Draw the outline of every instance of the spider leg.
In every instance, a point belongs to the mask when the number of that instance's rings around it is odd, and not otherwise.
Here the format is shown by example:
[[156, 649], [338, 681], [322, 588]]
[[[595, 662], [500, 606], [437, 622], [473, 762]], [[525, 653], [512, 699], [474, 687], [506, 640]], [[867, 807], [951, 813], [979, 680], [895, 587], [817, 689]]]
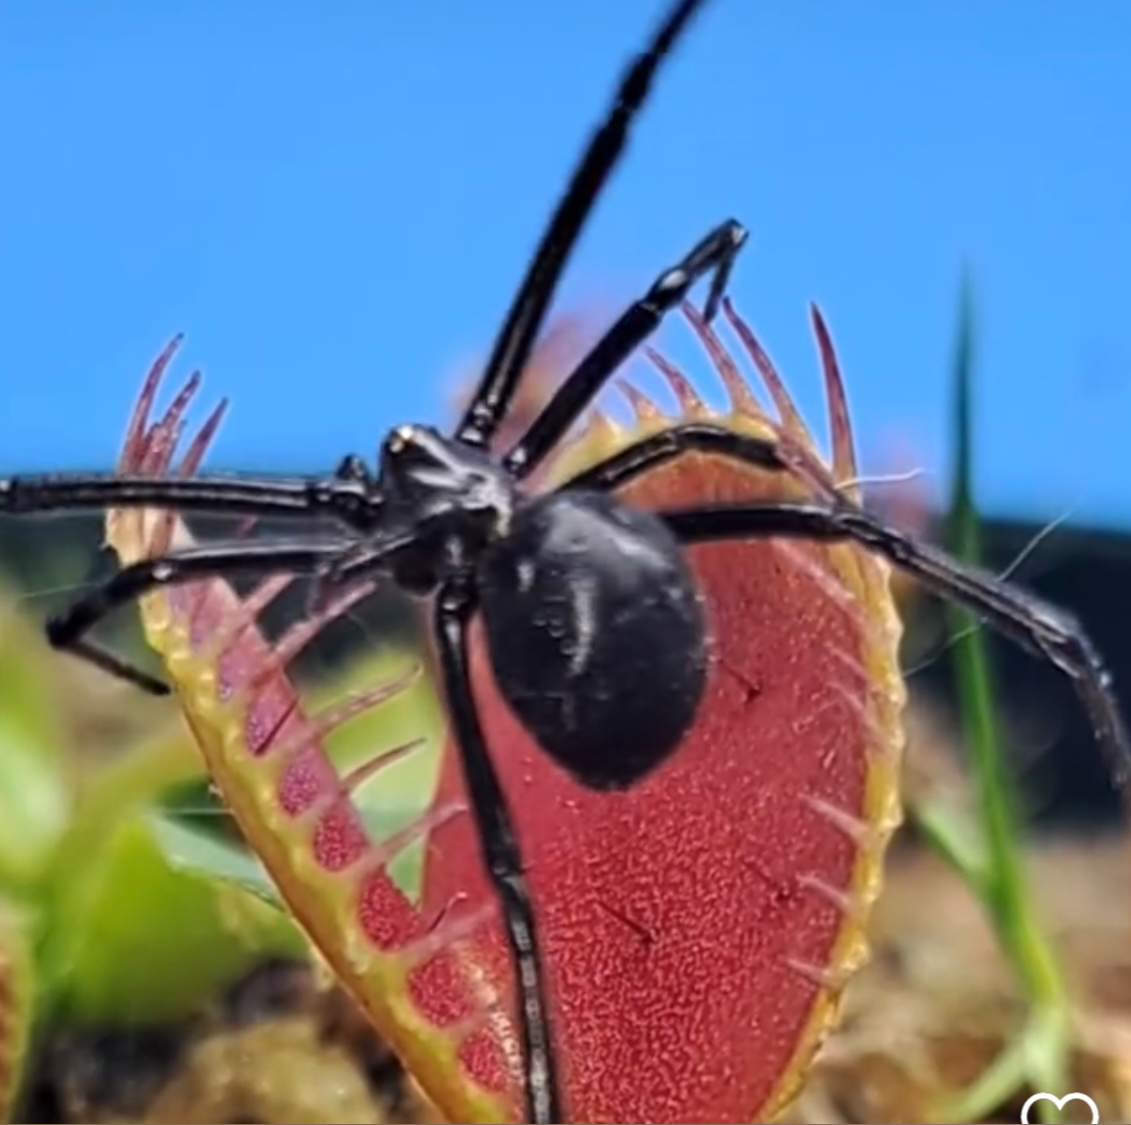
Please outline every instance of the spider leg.
[[650, 470], [683, 454], [692, 452], [721, 455], [774, 472], [801, 472], [789, 458], [778, 441], [738, 433], [721, 425], [704, 422], [690, 422], [676, 425], [634, 443], [608, 458], [570, 478], [561, 488], [612, 491]]
[[747, 239], [747, 230], [734, 220], [728, 220], [709, 232], [680, 263], [660, 274], [644, 296], [631, 305], [582, 359], [528, 429], [503, 458], [503, 467], [519, 480], [528, 475], [569, 430], [598, 391], [632, 353], [685, 298], [696, 282], [710, 272], [714, 274], [704, 313], [709, 320], [717, 309], [737, 255]]
[[26, 475], [0, 479], [0, 513], [23, 515], [54, 511], [149, 507], [222, 514], [312, 518], [327, 517], [361, 531], [373, 525], [381, 500], [368, 476], [344, 475], [355, 463], [348, 458], [335, 475], [324, 477], [266, 478], [149, 476], [112, 473]]
[[604, 121], [590, 141], [544, 233], [501, 328], [477, 390], [454, 432], [459, 441], [485, 449], [508, 409], [562, 273], [599, 196], [624, 151], [634, 119], [648, 97], [653, 80], [662, 63], [705, 0], [676, 0], [646, 49], [638, 55], [623, 76]]
[[307, 569], [318, 566], [340, 555], [349, 548], [351, 541], [329, 540], [324, 542], [272, 540], [260, 543], [241, 541], [190, 548], [129, 565], [118, 571], [58, 615], [48, 620], [45, 630], [49, 644], [54, 648], [82, 658], [108, 672], [153, 694], [164, 695], [170, 692], [166, 684], [84, 638], [90, 629], [115, 610], [155, 589], [209, 577], [239, 573]]
[[538, 1125], [552, 1125], [566, 1120], [558, 1084], [534, 915], [512, 818], [505, 796], [489, 756], [470, 684], [467, 635], [469, 623], [478, 605], [474, 593], [466, 587], [452, 582], [440, 591], [435, 601], [434, 620], [440, 671], [485, 865], [501, 906], [512, 965], [520, 995], [519, 1027], [524, 1069], [524, 1092], [527, 1114], [520, 1119]]
[[829, 506], [789, 503], [714, 506], [659, 512], [681, 541], [688, 544], [757, 537], [785, 537], [825, 541], [852, 541], [872, 550], [920, 581], [926, 588], [976, 614], [1036, 657], [1047, 660], [1069, 677], [1091, 721], [1096, 736], [1109, 759], [1118, 786], [1125, 787], [1131, 775], [1131, 740], [1106, 668], [1084, 628], [1075, 618], [1041, 599], [912, 538], [848, 502]]

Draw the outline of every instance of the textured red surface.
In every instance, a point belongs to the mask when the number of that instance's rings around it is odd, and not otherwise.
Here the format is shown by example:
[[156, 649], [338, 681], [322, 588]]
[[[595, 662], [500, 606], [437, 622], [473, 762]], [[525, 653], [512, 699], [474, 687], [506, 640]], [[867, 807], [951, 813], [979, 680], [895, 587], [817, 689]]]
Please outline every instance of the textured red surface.
[[[568, 1120], [582, 1122], [750, 1122], [773, 1094], [799, 1046], [818, 990], [813, 973], [827, 967], [845, 918], [832, 890], [848, 895], [854, 872], [856, 844], [810, 804], [813, 798], [862, 817], [868, 761], [876, 740], [865, 698], [862, 611], [836, 578], [825, 551], [810, 545], [756, 543], [703, 546], [692, 553], [713, 617], [716, 651], [707, 698], [691, 736], [671, 764], [629, 794], [595, 795], [580, 788], [541, 755], [498, 697], [477, 637], [474, 683], [492, 752], [514, 806], [543, 936], [559, 1050], [567, 1075]], [[746, 499], [780, 493], [780, 484], [721, 462], [695, 458], [655, 473], [630, 495], [643, 504]], [[479, 902], [488, 896], [469, 819], [463, 816], [432, 836], [425, 884], [433, 908], [460, 891]], [[449, 748], [440, 800], [463, 792], [456, 757]], [[500, 978], [509, 980], [499, 927], [491, 922], [493, 965]]]

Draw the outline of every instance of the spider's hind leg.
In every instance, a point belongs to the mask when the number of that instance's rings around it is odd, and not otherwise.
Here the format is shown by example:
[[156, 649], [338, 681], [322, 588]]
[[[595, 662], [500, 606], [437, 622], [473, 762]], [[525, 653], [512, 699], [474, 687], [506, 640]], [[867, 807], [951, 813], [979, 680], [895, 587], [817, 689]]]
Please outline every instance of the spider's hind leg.
[[1071, 680], [1109, 762], [1117, 785], [1124, 790], [1131, 777], [1131, 739], [1107, 670], [1084, 627], [1073, 616], [983, 570], [965, 564], [942, 551], [918, 541], [849, 502], [828, 504], [780, 503], [708, 506], [660, 512], [682, 543], [691, 544], [725, 540], [773, 537], [833, 542], [853, 542], [880, 555], [922, 583], [929, 591], [970, 611], [1035, 656], [1053, 664]]
[[[972, 567], [899, 531], [833, 491], [817, 503], [771, 503], [693, 508], [663, 513], [682, 542], [693, 543], [727, 539], [782, 537], [831, 542], [852, 541], [879, 554], [939, 596], [963, 606], [1034, 655], [1053, 664], [1071, 679], [1120, 788], [1131, 782], [1131, 738], [1102, 659], [1082, 625], [1066, 612], [980, 568]], [[798, 474], [799, 468], [776, 441], [739, 434], [711, 423], [688, 423], [646, 437], [571, 479], [564, 486], [615, 490], [663, 464], [688, 452], [711, 453], [767, 471]]]

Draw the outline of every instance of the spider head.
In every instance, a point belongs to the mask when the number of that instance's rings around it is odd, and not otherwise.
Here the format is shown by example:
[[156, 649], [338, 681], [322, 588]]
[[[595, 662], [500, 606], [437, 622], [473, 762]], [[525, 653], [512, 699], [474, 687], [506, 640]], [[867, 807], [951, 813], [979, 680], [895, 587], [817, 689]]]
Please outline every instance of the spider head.
[[387, 436], [380, 451], [380, 492], [387, 508], [387, 519], [403, 533], [411, 533], [411, 545], [398, 550], [393, 569], [397, 583], [409, 592], [428, 593], [449, 574], [472, 563], [491, 542], [507, 532], [516, 498], [515, 488], [506, 473], [484, 453], [442, 435], [432, 427], [408, 424], [395, 427]]

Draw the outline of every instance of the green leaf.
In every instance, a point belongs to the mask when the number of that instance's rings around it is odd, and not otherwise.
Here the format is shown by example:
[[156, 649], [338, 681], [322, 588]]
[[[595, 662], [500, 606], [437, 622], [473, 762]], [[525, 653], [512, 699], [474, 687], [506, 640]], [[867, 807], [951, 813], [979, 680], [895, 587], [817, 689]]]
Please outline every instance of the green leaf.
[[61, 737], [56, 725], [57, 706], [41, 639], [33, 633], [30, 625], [9, 608], [0, 605], [0, 885], [14, 893], [26, 892], [41, 877], [68, 819], [70, 801], [62, 766]]
[[[134, 814], [115, 826], [98, 856], [68, 889], [48, 939], [48, 958], [61, 1015], [80, 1022], [146, 1023], [178, 1019], [198, 1010], [201, 999], [232, 983], [265, 954], [303, 955], [306, 943], [293, 923], [271, 903], [270, 889], [252, 861], [245, 863], [212, 840], [192, 838], [191, 831], [151, 812]], [[215, 871], [223, 869], [227, 878], [218, 878]]]
[[914, 811], [917, 826], [928, 844], [969, 885], [984, 895], [988, 876], [988, 867], [980, 826], [962, 811], [938, 799], [919, 802]]
[[202, 880], [230, 884], [243, 890], [277, 910], [285, 909], [274, 884], [258, 859], [247, 850], [214, 835], [169, 818], [153, 815], [148, 819], [155, 839], [171, 871], [195, 875]]

